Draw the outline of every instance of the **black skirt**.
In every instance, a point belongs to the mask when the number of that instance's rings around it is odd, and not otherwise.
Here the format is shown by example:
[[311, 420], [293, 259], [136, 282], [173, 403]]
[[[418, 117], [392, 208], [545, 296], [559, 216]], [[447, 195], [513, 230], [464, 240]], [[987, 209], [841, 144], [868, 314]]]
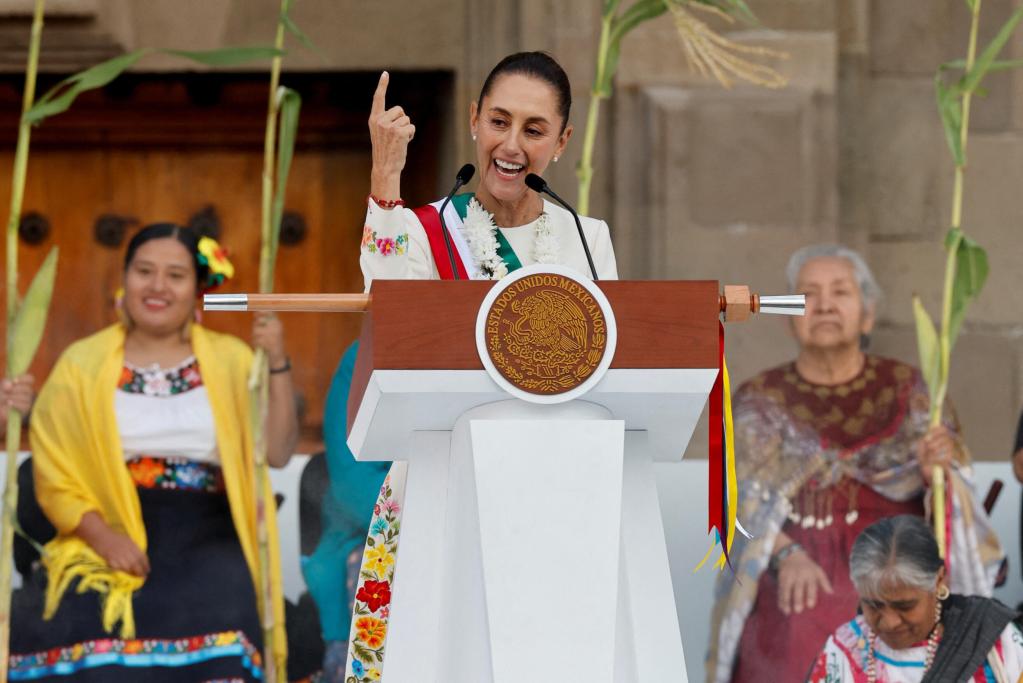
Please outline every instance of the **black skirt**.
[[190, 463], [182, 468], [184, 481], [195, 481], [196, 467], [205, 468], [205, 487], [177, 488], [173, 476], [148, 477], [150, 485], [137, 487], [147, 536], [151, 573], [133, 599], [137, 638], [126, 641], [102, 630], [99, 595], [94, 592], [76, 593], [74, 584], [67, 590], [53, 619], [42, 621], [46, 580], [45, 570], [37, 564], [22, 587], [13, 594], [9, 680], [106, 682], [139, 681], [155, 682], [263, 681], [262, 637], [253, 582], [235, 530], [218, 471], [210, 466]]

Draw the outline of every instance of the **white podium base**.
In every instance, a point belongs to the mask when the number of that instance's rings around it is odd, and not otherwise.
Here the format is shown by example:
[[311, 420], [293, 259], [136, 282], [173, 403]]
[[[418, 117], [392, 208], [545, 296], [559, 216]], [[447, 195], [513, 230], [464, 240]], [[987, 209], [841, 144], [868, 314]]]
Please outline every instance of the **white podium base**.
[[607, 683], [687, 682], [686, 672], [646, 432], [630, 432], [603, 407], [580, 401], [554, 406], [537, 406], [513, 400], [479, 406], [461, 415], [452, 432], [415, 432], [407, 468], [398, 462], [392, 472], [392, 488], [398, 496], [405, 471], [402, 529], [397, 554], [383, 676], [386, 683], [517, 683], [521, 681]]

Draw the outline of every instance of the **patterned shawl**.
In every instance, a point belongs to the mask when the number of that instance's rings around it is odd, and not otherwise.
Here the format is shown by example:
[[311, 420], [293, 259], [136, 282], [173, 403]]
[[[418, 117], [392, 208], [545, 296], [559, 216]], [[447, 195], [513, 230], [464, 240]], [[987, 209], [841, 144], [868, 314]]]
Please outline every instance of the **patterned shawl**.
[[[753, 539], [738, 535], [730, 557], [736, 573], [725, 570], [717, 579], [706, 667], [708, 683], [726, 683], [730, 678], [745, 621], [756, 600], [758, 581], [768, 564], [776, 538], [793, 509], [793, 500], [807, 483], [824, 489], [848, 478], [894, 501], [907, 501], [927, 493], [916, 459], [916, 444], [928, 429], [929, 396], [918, 370], [900, 362], [868, 355], [862, 371], [849, 383], [833, 386], [812, 385], [799, 377], [793, 362], [768, 371], [743, 384], [733, 398], [739, 493], [739, 520]], [[973, 501], [968, 454], [960, 441], [951, 483], [952, 499], [950, 546], [951, 588], [956, 593], [989, 595], [1003, 553], [982, 509]], [[958, 435], [958, 423], [950, 411], [944, 417], [944, 424]]]

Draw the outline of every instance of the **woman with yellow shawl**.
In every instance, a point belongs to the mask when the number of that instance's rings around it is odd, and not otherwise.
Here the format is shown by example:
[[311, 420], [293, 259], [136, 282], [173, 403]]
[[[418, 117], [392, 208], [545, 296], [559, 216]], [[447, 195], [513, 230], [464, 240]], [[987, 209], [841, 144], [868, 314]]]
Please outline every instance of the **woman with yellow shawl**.
[[[247, 381], [253, 353], [241, 340], [194, 325], [197, 295], [230, 275], [231, 267], [215, 242], [171, 223], [147, 225], [130, 241], [125, 258], [122, 322], [75, 343], [63, 353], [40, 393], [32, 413], [31, 438], [36, 495], [57, 533], [43, 548], [41, 562], [13, 598], [10, 680], [61, 681], [264, 681], [262, 595], [258, 595], [257, 522]], [[286, 465], [298, 436], [297, 419], [281, 324], [274, 317], [256, 320], [253, 344], [267, 351], [272, 372], [266, 430], [268, 460], [274, 467]], [[271, 606], [275, 625], [271, 651], [280, 671], [286, 657], [275, 517], [271, 509], [266, 518], [271, 547]]]

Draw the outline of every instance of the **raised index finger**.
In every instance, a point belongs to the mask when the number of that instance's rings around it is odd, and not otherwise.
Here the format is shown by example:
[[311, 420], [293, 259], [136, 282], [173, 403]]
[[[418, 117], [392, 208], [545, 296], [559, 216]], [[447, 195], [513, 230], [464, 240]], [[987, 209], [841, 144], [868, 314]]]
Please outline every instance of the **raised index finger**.
[[385, 99], [387, 88], [389, 81], [389, 75], [387, 71], [383, 71], [381, 75], [376, 89], [373, 98], [371, 113], [375, 115], [382, 113], [385, 109]]

